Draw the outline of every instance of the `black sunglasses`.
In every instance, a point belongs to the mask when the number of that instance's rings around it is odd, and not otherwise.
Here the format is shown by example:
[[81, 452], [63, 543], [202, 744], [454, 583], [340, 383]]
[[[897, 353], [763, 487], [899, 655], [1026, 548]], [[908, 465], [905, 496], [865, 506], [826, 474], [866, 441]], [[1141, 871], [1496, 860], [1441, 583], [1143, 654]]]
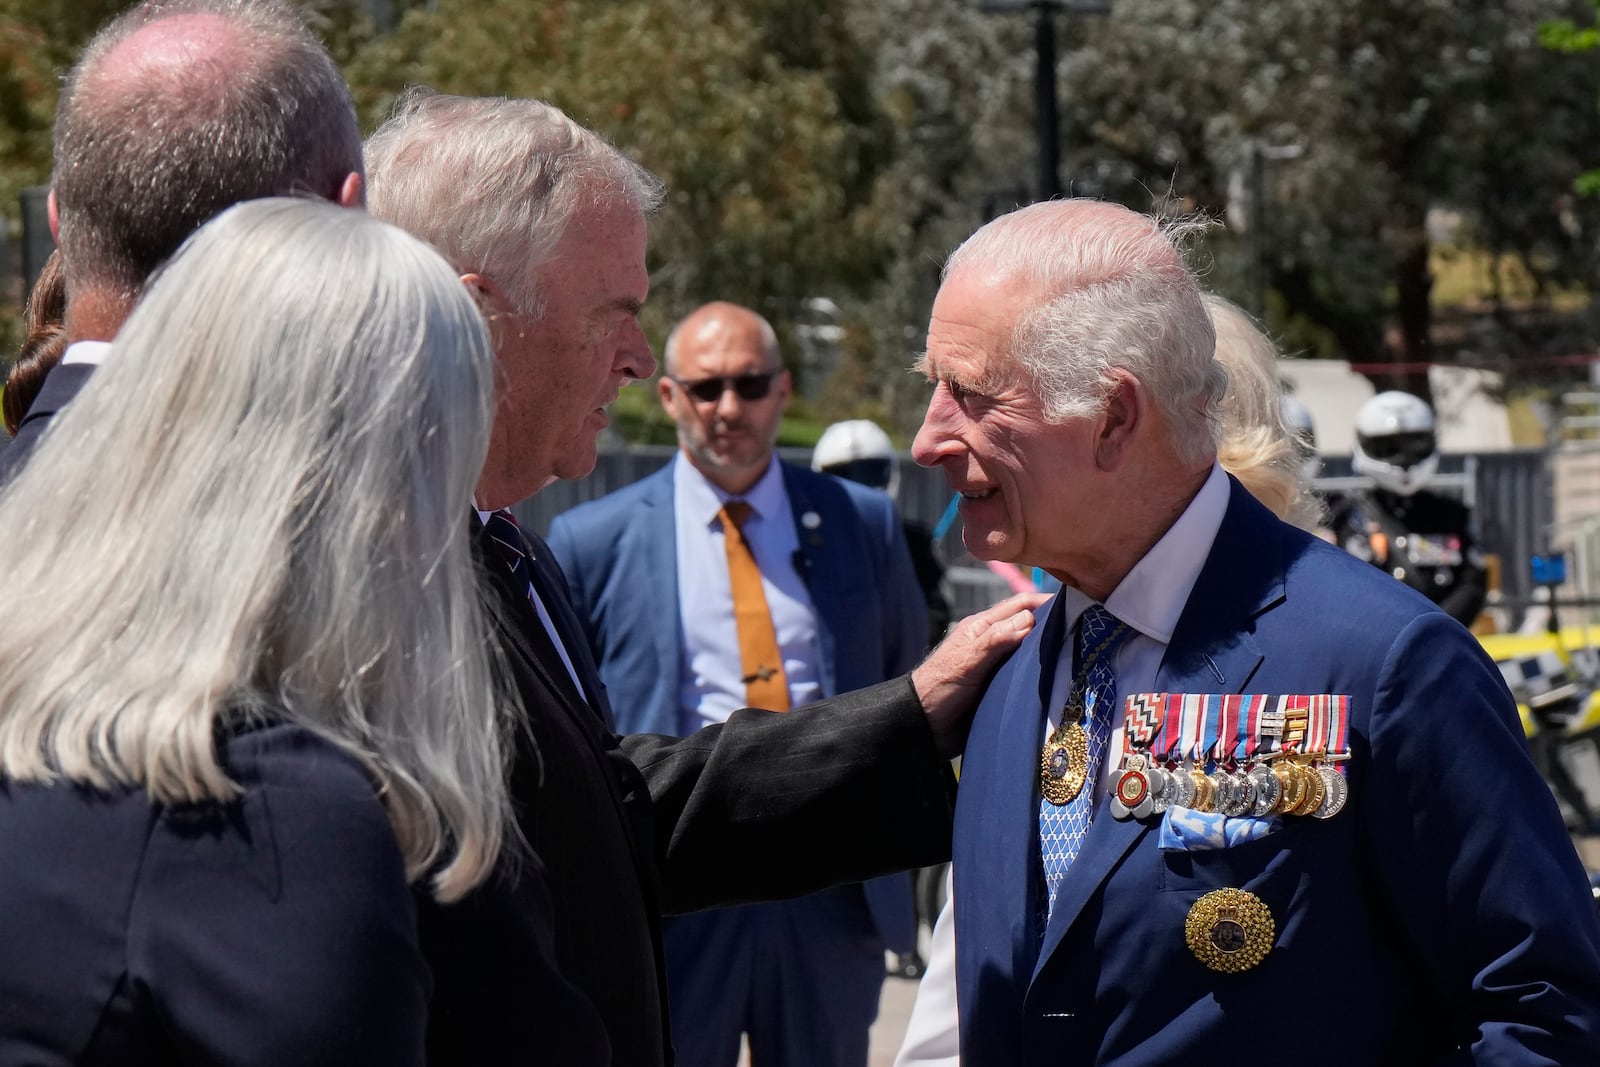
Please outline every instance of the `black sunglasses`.
[[719, 400], [726, 389], [732, 388], [741, 400], [753, 401], [765, 398], [770, 391], [772, 382], [781, 371], [776, 371], [746, 374], [735, 376], [719, 376], [693, 380], [684, 380], [668, 375], [668, 379], [696, 400], [703, 403], [712, 403]]

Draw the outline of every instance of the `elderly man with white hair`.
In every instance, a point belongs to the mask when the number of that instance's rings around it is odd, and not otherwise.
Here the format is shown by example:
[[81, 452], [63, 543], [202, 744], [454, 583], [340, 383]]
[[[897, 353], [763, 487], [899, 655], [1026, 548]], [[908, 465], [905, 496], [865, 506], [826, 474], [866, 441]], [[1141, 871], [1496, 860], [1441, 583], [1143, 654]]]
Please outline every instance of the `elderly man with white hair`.
[[[951, 257], [933, 311], [924, 366], [935, 390], [913, 452], [961, 493], [966, 545], [977, 556], [1042, 567], [1064, 583], [1033, 632], [987, 688], [964, 757], [953, 866], [953, 939], [960, 1059], [970, 1065], [1214, 1063], [1269, 1051], [1301, 1064], [1600, 1063], [1600, 932], [1583, 873], [1551, 797], [1528, 758], [1513, 704], [1494, 666], [1460, 625], [1399, 583], [1274, 517], [1216, 463], [1216, 407], [1225, 386], [1201, 294], [1172, 229], [1116, 205], [1076, 199], [1034, 205], [987, 224]], [[956, 1058], [920, 1025], [902, 1064]]]

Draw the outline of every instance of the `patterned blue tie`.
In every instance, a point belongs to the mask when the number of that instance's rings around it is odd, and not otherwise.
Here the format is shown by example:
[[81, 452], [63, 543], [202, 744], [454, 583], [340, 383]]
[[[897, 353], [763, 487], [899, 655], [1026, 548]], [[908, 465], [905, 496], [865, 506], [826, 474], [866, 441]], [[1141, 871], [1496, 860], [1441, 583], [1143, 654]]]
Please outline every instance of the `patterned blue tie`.
[[1062, 877], [1080, 851], [1089, 828], [1097, 787], [1097, 780], [1115, 716], [1116, 680], [1112, 664], [1118, 649], [1133, 631], [1099, 604], [1091, 604], [1079, 618], [1074, 663], [1081, 673], [1091, 656], [1095, 657], [1083, 676], [1084, 730], [1087, 736], [1087, 767], [1084, 785], [1068, 804], [1058, 806], [1041, 797], [1039, 818], [1040, 852], [1046, 888], [1039, 928], [1041, 938], [1053, 908]]

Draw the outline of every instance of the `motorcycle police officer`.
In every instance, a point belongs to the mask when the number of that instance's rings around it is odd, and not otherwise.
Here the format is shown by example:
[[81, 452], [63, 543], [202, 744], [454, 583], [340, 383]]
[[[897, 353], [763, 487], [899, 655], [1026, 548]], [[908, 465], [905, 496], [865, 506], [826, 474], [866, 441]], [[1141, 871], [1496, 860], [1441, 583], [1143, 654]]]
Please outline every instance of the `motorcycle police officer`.
[[1458, 500], [1426, 488], [1439, 463], [1433, 410], [1422, 399], [1401, 391], [1385, 391], [1368, 400], [1358, 411], [1352, 469], [1373, 479], [1372, 490], [1356, 490], [1332, 504], [1332, 525], [1337, 543], [1352, 554], [1368, 560], [1424, 594], [1464, 625], [1473, 623], [1486, 601], [1486, 571], [1473, 531], [1470, 510]]

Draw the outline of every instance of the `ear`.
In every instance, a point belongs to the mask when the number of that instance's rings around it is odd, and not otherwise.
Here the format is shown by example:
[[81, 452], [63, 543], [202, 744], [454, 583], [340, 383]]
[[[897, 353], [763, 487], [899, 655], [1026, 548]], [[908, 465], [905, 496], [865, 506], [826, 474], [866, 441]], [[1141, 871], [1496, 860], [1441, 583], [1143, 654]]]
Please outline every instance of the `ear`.
[[658, 398], [663, 408], [669, 415], [673, 414], [673, 394], [674, 386], [664, 373], [657, 381], [657, 388]]
[[500, 285], [487, 275], [476, 273], [461, 274], [459, 280], [466, 287], [481, 311], [491, 322], [497, 313], [509, 309], [510, 303]]
[[47, 196], [47, 221], [53, 240], [59, 245], [59, 214], [57, 198], [52, 187]]
[[774, 386], [778, 391], [777, 401], [781, 412], [786, 410], [792, 395], [792, 376], [788, 370], [784, 369], [779, 373], [774, 382]]
[[1116, 470], [1132, 456], [1136, 442], [1144, 429], [1143, 425], [1149, 415], [1147, 398], [1142, 385], [1133, 375], [1120, 368], [1115, 368], [1110, 372], [1114, 383], [1095, 426], [1095, 458], [1098, 467], [1106, 472]]
[[345, 177], [335, 201], [340, 207], [365, 209], [364, 186], [364, 180], [362, 174], [358, 172], [351, 172]]

